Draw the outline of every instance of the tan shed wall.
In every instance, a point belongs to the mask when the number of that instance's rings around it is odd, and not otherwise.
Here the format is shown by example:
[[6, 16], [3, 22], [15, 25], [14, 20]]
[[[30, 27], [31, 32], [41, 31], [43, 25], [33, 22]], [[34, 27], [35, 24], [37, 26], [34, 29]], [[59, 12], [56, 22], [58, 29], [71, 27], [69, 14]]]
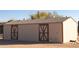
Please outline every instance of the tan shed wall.
[[9, 25], [4, 25], [3, 29], [4, 27], [3, 31], [4, 29], [4, 40], [11, 40], [11, 26]]
[[62, 23], [53, 23], [49, 24], [49, 42], [55, 42], [62, 43]]
[[19, 25], [18, 28], [19, 29], [18, 32], [18, 40], [33, 41], [36, 42], [40, 41], [39, 40], [39, 34], [38, 29], [39, 31], [38, 27], [39, 28], [37, 24], [29, 24], [27, 25]]
[[70, 18], [69, 19], [63, 22], [63, 42], [66, 43], [64, 42], [69, 42], [71, 40], [77, 40], [77, 23], [73, 20]]

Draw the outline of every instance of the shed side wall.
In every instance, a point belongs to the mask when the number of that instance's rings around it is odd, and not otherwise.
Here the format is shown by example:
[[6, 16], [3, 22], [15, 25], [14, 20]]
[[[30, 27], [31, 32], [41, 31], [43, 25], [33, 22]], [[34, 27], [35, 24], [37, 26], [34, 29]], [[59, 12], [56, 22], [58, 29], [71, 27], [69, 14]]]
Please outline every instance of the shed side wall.
[[77, 40], [77, 23], [70, 18], [69, 19], [63, 22], [63, 37], [64, 41], [63, 39], [64, 43], [71, 41], [69, 40]]

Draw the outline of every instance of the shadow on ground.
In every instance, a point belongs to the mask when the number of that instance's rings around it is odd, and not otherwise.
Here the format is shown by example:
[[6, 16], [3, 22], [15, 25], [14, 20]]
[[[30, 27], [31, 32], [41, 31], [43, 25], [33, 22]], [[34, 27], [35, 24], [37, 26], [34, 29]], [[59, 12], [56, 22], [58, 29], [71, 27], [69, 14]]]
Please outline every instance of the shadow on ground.
[[[0, 45], [13, 45], [13, 44], [57, 44], [57, 43], [49, 43], [49, 42], [27, 42], [27, 41], [18, 41], [18, 40], [0, 40]], [[58, 44], [59, 44], [59, 43]]]

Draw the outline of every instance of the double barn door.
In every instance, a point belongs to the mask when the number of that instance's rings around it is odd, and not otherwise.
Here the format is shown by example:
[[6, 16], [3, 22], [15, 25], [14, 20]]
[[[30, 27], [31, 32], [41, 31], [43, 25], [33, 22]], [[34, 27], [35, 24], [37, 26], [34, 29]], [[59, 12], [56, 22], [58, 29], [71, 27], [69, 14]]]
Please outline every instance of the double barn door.
[[[47, 24], [39, 24], [39, 41], [42, 42], [48, 42], [49, 40], [49, 25]], [[12, 25], [11, 28], [11, 39], [14, 40], [18, 40], [18, 25]]]

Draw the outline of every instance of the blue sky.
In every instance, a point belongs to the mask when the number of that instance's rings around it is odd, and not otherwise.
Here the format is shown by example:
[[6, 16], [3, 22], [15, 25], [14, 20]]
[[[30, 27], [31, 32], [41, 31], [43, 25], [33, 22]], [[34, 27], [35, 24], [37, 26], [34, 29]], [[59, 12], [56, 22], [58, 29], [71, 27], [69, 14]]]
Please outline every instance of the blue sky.
[[[37, 12], [38, 10], [0, 10], [0, 22], [7, 21], [11, 19], [23, 19], [23, 18], [29, 18], [31, 14], [31, 15]], [[44, 11], [53, 13], [53, 11], [56, 11], [58, 14], [60, 14], [60, 15], [64, 15], [64, 16], [72, 16], [73, 18], [76, 18], [78, 20], [79, 17], [79, 10], [43, 10]], [[41, 10], [42, 11], [42, 10]]]

